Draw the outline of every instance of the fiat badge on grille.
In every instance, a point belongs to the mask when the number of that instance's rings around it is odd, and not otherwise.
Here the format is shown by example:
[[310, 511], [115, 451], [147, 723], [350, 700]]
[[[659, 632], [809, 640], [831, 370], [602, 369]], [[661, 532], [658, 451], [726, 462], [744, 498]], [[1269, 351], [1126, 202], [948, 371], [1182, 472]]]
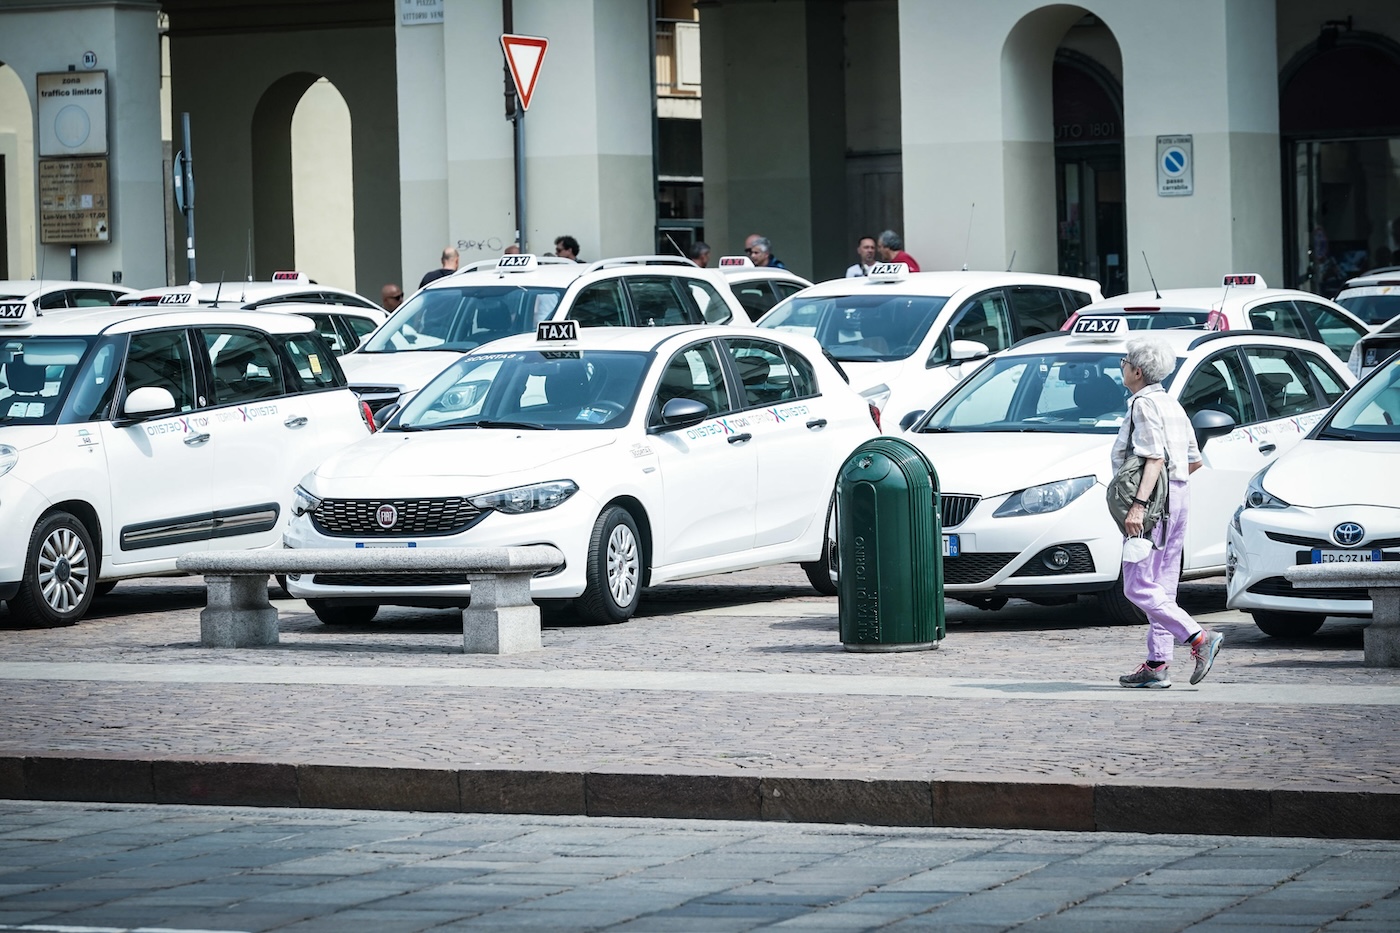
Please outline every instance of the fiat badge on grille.
[[381, 504], [376, 511], [376, 521], [381, 528], [388, 529], [392, 528], [396, 523], [398, 519], [398, 513], [395, 507], [390, 504]]

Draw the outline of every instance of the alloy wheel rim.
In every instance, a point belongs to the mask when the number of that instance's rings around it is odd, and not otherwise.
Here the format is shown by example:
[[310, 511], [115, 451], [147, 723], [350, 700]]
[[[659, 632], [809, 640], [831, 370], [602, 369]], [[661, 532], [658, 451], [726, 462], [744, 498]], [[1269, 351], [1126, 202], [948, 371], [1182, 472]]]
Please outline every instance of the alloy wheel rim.
[[54, 612], [65, 613], [73, 611], [80, 605], [88, 589], [90, 581], [90, 570], [87, 551], [81, 539], [71, 528], [57, 528], [44, 539], [38, 554], [37, 576], [44, 601]]
[[609, 590], [616, 605], [623, 607], [630, 605], [636, 594], [639, 571], [639, 562], [637, 545], [635, 537], [627, 526], [621, 524], [614, 528], [609, 537], [607, 547], [607, 573]]

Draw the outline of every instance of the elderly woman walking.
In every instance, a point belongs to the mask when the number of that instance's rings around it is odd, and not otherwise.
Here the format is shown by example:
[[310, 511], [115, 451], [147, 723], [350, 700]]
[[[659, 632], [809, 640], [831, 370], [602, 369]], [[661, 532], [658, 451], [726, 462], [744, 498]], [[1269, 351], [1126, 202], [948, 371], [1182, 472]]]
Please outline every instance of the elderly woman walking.
[[1189, 510], [1188, 476], [1203, 464], [1185, 409], [1163, 389], [1161, 382], [1175, 369], [1175, 360], [1168, 343], [1156, 338], [1131, 339], [1121, 363], [1123, 382], [1130, 392], [1129, 411], [1111, 452], [1115, 472], [1130, 455], [1144, 458], [1142, 479], [1124, 524], [1129, 536], [1141, 536], [1146, 506], [1164, 469], [1168, 479], [1168, 510], [1151, 534], [1154, 547], [1144, 560], [1123, 562], [1124, 595], [1148, 616], [1147, 660], [1135, 672], [1119, 677], [1122, 687], [1170, 688], [1168, 669], [1176, 640], [1190, 646], [1196, 664], [1189, 683], [1198, 684], [1209, 672], [1223, 640], [1223, 634], [1201, 628], [1176, 602]]

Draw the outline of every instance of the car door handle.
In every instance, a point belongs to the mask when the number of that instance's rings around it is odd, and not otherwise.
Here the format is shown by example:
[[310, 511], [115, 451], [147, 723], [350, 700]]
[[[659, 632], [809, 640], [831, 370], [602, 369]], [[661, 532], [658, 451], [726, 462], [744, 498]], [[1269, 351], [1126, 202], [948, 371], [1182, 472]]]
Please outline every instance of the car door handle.
[[1273, 453], [1276, 449], [1276, 445], [1272, 443], [1267, 443], [1259, 446], [1258, 449], [1260, 453], [1265, 455]]
[[752, 439], [751, 433], [744, 433], [733, 435], [727, 438], [727, 442], [731, 444], [742, 443], [746, 442]]
[[291, 428], [295, 428], [304, 427], [308, 422], [308, 418], [304, 416], [293, 416], [288, 418], [284, 422], [284, 426]]
[[806, 427], [814, 430], [822, 428], [828, 424], [827, 419], [819, 418], [806, 422]]
[[185, 438], [183, 442], [185, 445], [193, 447], [202, 445], [210, 440], [210, 434], [206, 433], [195, 434]]

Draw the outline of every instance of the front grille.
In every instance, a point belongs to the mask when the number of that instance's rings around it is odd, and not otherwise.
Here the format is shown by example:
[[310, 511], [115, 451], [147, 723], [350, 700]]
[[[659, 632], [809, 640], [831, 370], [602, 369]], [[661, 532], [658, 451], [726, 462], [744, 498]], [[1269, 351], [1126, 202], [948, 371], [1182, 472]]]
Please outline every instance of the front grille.
[[[1092, 573], [1096, 569], [1088, 547], [1080, 542], [1050, 547], [1035, 555], [1022, 566], [1012, 573], [1012, 577], [1041, 576], [1052, 574]], [[1064, 568], [1050, 568], [1043, 562], [1043, 558], [1055, 549], [1063, 549], [1069, 553], [1070, 557], [1069, 563]]]
[[[325, 499], [312, 515], [314, 526], [324, 534], [343, 537], [372, 537], [439, 536], [460, 533], [473, 525], [484, 514], [461, 496], [429, 499]], [[392, 505], [398, 513], [398, 519], [392, 527], [387, 529], [380, 526], [376, 518], [378, 510], [385, 505]]]
[[1309, 598], [1335, 600], [1364, 601], [1370, 599], [1369, 590], [1364, 587], [1295, 587], [1292, 582], [1283, 577], [1271, 577], [1260, 581], [1249, 588], [1248, 593], [1266, 596], [1292, 598]]
[[[1266, 536], [1272, 541], [1310, 548], [1336, 549], [1341, 547], [1334, 542], [1326, 539], [1292, 535], [1279, 532], [1267, 531]], [[1400, 547], [1400, 538], [1379, 539], [1359, 544], [1350, 549], [1359, 550]]]
[[941, 507], [940, 512], [941, 524], [944, 529], [955, 527], [965, 521], [981, 499], [977, 496], [952, 494], [942, 494], [941, 499]]
[[1016, 557], [1016, 553], [975, 553], [943, 558], [944, 579], [945, 585], [968, 585], [980, 583], [992, 577]]
[[350, 385], [351, 389], [358, 398], [368, 404], [372, 412], [377, 414], [380, 410], [398, 401], [400, 394], [399, 388], [394, 386], [370, 386]]
[[366, 573], [364, 574], [317, 574], [314, 578], [315, 584], [328, 586], [386, 588], [395, 587], [452, 586], [470, 584], [467, 574], [453, 573], [388, 573], [378, 574]]

